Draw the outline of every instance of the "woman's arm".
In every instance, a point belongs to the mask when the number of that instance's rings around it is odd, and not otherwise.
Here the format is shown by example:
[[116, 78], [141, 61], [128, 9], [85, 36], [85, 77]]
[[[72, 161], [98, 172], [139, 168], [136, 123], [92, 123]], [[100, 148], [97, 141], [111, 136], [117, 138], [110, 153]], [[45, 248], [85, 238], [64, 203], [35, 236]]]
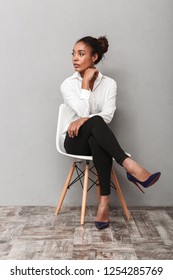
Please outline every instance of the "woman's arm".
[[85, 71], [79, 95], [76, 91], [79, 90], [76, 86], [76, 85], [73, 84], [71, 79], [66, 79], [61, 85], [60, 89], [65, 103], [69, 105], [76, 113], [79, 117], [89, 117], [90, 111], [90, 95], [92, 94], [90, 88], [91, 90], [91, 85], [94, 81], [96, 78], [98, 74], [98, 70], [95, 68], [89, 68], [85, 70]]
[[102, 107], [101, 112], [93, 114], [90, 114], [89, 117], [91, 117], [97, 115], [101, 116], [108, 125], [111, 121], [114, 115], [114, 113], [116, 109], [116, 100], [117, 88], [117, 84], [113, 79], [112, 81], [112, 85], [105, 98], [105, 101]]
[[76, 91], [76, 88], [72, 85], [70, 80], [68, 79], [62, 83], [62, 84], [60, 88], [64, 101], [67, 105], [75, 111], [79, 118], [85, 117], [89, 117], [90, 111], [90, 106], [89, 101], [91, 92], [89, 90], [81, 88], [79, 95]]

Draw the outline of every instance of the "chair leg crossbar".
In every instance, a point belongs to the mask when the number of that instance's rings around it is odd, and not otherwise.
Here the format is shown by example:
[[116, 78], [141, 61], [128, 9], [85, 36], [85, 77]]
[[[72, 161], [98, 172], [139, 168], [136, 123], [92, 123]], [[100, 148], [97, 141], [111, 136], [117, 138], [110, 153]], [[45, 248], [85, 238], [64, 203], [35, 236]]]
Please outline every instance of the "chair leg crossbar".
[[[81, 170], [78, 165], [82, 162], [74, 162], [71, 167], [68, 175], [61, 195], [56, 210], [56, 214], [58, 215], [60, 211], [63, 202], [67, 191], [70, 187], [78, 181], [80, 181], [83, 191], [82, 199], [81, 214], [81, 224], [84, 224], [86, 208], [87, 192], [95, 185], [97, 186], [98, 200], [99, 202], [100, 193], [100, 189], [98, 177], [96, 172], [93, 171], [94, 166], [93, 164], [90, 168], [88, 160], [87, 162], [86, 160], [85, 170]], [[131, 218], [130, 217], [130, 214], [123, 196], [118, 180], [112, 167], [112, 174], [111, 172], [112, 178], [111, 187], [112, 187], [116, 190], [125, 213], [127, 219]], [[89, 177], [89, 172], [96, 176], [96, 180], [93, 180], [93, 179]], [[72, 181], [71, 180], [75, 169], [77, 174], [77, 175], [75, 179]], [[92, 183], [90, 187], [88, 187], [88, 182], [91, 181]], [[83, 182], [82, 180], [83, 177]]]
[[[78, 181], [80, 181], [81, 186], [83, 189], [83, 183], [81, 179], [85, 176], [85, 171], [80, 169], [78, 165], [78, 163], [76, 163], [75, 168], [76, 174], [77, 172], [77, 177], [69, 184], [68, 189], [74, 184]], [[88, 191], [95, 185], [99, 186], [97, 185], [99, 185], [98, 178], [95, 180], [91, 179], [93, 178], [88, 177], [88, 181], [89, 179], [92, 183], [92, 184], [88, 189]], [[96, 176], [97, 176], [96, 172], [93, 171], [94, 166], [93, 164], [90, 168], [89, 166], [89, 172], [90, 172]]]

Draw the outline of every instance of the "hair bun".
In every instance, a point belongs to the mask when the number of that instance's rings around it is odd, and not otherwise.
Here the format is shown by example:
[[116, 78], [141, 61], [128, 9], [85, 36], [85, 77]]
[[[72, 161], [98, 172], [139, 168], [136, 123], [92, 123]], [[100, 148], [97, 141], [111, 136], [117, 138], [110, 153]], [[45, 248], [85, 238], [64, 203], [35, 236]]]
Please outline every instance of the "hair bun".
[[109, 47], [108, 41], [106, 37], [107, 36], [102, 36], [97, 39], [99, 48], [102, 52], [103, 54], [107, 52], [108, 51], [108, 47]]

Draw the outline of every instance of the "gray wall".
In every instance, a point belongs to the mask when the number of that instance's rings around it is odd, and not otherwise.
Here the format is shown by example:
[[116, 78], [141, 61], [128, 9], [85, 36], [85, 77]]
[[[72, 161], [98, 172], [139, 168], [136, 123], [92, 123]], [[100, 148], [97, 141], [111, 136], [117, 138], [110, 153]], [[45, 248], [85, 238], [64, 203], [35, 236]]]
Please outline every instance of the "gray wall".
[[[117, 110], [111, 126], [125, 150], [129, 152], [140, 163], [152, 172], [162, 170], [161, 180], [154, 186], [146, 191], [145, 195], [139, 192], [137, 188], [127, 181], [125, 171], [115, 164], [118, 176], [128, 205], [165, 206], [173, 206], [172, 165], [172, 145], [173, 131], [171, 123], [173, 112], [172, 108], [173, 102], [172, 94], [173, 82], [172, 76], [173, 58], [172, 52], [173, 46], [173, 37], [172, 33], [173, 19], [172, 15], [173, 5], [173, 0], [90, 0], [86, 1], [74, 0], [8, 0], [0, 2], [0, 205], [56, 205], [71, 162], [71, 160], [60, 155], [56, 150], [55, 142], [58, 107], [63, 101], [59, 91], [60, 82], [74, 72], [71, 63], [71, 52], [75, 41], [82, 36], [89, 35], [96, 36], [107, 35], [110, 43], [110, 48], [104, 61], [98, 65], [100, 71], [116, 80], [118, 85]], [[81, 205], [81, 188], [77, 186], [69, 192], [64, 205]], [[88, 204], [96, 204], [96, 192], [94, 188], [88, 195]], [[115, 205], [120, 205], [114, 191], [112, 195]]]

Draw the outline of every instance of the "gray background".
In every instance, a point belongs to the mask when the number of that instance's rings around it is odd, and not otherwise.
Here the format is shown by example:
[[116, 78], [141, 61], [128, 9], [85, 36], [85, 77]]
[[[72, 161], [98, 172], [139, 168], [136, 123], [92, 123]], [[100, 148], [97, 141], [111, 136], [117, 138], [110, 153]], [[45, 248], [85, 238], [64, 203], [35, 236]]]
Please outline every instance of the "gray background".
[[[125, 150], [132, 154], [133, 158], [152, 172], [162, 170], [161, 180], [154, 186], [146, 191], [145, 196], [128, 181], [124, 169], [114, 164], [128, 205], [165, 206], [173, 206], [172, 167], [172, 147], [173, 131], [171, 122], [173, 113], [172, 107], [173, 103], [172, 93], [173, 81], [172, 77], [173, 21], [172, 13], [173, 9], [173, 0], [89, 0], [85, 1], [77, 0], [8, 0], [0, 2], [0, 205], [56, 205], [71, 163], [70, 159], [57, 153], [55, 143], [57, 118], [59, 105], [63, 102], [59, 89], [60, 83], [74, 72], [71, 62], [71, 52], [75, 41], [83, 36], [90, 35], [95, 36], [106, 35], [110, 43], [110, 48], [104, 60], [97, 66], [102, 73], [115, 79], [118, 85], [117, 108], [114, 119], [111, 126]], [[81, 188], [77, 185], [68, 194], [65, 201], [65, 205], [81, 205]], [[88, 204], [96, 204], [96, 192], [94, 188], [88, 195]], [[113, 190], [112, 195], [112, 204], [119, 205], [117, 197]]]

